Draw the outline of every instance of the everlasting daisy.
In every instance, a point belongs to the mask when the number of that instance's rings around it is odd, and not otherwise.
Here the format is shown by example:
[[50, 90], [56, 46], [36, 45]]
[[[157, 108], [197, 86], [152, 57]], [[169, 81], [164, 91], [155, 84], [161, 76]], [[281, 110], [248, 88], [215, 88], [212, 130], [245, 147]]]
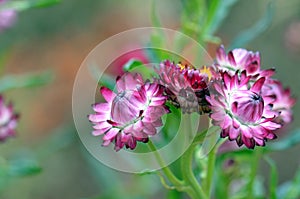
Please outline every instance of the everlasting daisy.
[[124, 147], [132, 149], [136, 148], [137, 141], [144, 142], [148, 142], [148, 137], [156, 134], [158, 127], [162, 126], [162, 122], [161, 117], [169, 111], [165, 105], [166, 98], [163, 94], [163, 89], [159, 84], [147, 82], [145, 84], [140, 74], [136, 73], [137, 74], [126, 73], [124, 76], [117, 78], [116, 86], [117, 88], [117, 94], [103, 86], [100, 91], [107, 103], [98, 103], [92, 106], [96, 114], [89, 115], [89, 119], [94, 125], [93, 135], [98, 136], [104, 134], [103, 138], [103, 146], [108, 146], [111, 142], [115, 142], [115, 150], [118, 151]]
[[180, 107], [183, 113], [199, 112], [200, 114], [204, 113], [208, 113], [210, 111], [205, 96], [208, 96], [209, 94], [207, 83], [211, 77], [211, 73], [205, 68], [203, 73], [195, 68], [185, 65], [173, 63], [168, 60], [162, 62], [157, 70], [159, 77], [159, 83], [165, 87], [165, 91], [169, 99], [175, 106]]
[[217, 51], [216, 58], [216, 65], [220, 70], [224, 72], [225, 71], [230, 74], [233, 75], [238, 70], [243, 71], [245, 69], [248, 75], [256, 74], [260, 69], [260, 56], [259, 52], [255, 52], [249, 51], [245, 49], [240, 48], [232, 50], [227, 55], [226, 53], [223, 45], [221, 45]]
[[272, 110], [272, 105], [274, 98], [262, 95], [261, 91], [265, 81], [265, 77], [261, 77], [252, 84], [248, 83], [252, 76], [247, 76], [246, 71], [232, 75], [226, 72], [222, 73], [222, 80], [219, 82], [214, 82], [213, 86], [216, 92], [217, 93], [207, 98], [211, 105], [212, 112], [210, 116], [214, 125], [220, 126], [222, 130], [221, 137], [227, 137], [231, 140], [235, 140], [240, 147], [243, 144], [249, 148], [254, 148], [255, 145], [264, 146], [266, 140], [275, 138], [276, 136], [273, 131], [281, 127], [281, 125], [273, 121], [278, 117], [279, 113]]
[[15, 136], [16, 132], [15, 130], [17, 125], [18, 115], [19, 114], [14, 113], [13, 107], [12, 104], [6, 105], [5, 105], [3, 97], [0, 94], [0, 141], [4, 141], [9, 137]]
[[270, 96], [274, 98], [274, 102], [271, 104], [273, 105], [272, 109], [277, 111], [281, 113], [280, 114], [278, 118], [276, 118], [277, 122], [281, 123], [283, 125], [291, 122], [293, 117], [292, 116], [292, 108], [296, 102], [296, 100], [295, 99], [291, 97], [291, 93], [289, 88], [284, 89], [281, 82], [280, 81], [269, 78], [266, 82], [262, 88], [262, 93], [266, 96]]

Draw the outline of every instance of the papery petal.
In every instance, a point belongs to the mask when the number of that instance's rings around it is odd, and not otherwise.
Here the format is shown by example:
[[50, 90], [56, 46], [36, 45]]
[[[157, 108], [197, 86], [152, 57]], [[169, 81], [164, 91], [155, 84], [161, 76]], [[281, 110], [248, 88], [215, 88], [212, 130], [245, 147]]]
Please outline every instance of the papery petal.
[[113, 102], [111, 101], [115, 98], [116, 94], [112, 91], [109, 89], [105, 87], [101, 87], [100, 90], [100, 92], [104, 98], [107, 102]]

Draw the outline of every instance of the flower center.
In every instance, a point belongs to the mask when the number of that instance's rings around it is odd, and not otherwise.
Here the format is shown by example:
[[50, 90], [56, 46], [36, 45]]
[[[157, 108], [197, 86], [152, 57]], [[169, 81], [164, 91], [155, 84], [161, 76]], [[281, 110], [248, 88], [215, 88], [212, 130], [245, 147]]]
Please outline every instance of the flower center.
[[140, 109], [135, 104], [136, 98], [134, 95], [134, 91], [126, 90], [117, 94], [112, 103], [111, 113], [111, 117], [113, 121], [114, 121], [121, 124], [125, 124], [130, 122], [139, 116]]
[[238, 91], [233, 94], [232, 98], [232, 102], [231, 109], [233, 113], [237, 118], [239, 120], [246, 123], [254, 123], [261, 119], [263, 113], [264, 107], [264, 102], [262, 97], [258, 94], [251, 91]]

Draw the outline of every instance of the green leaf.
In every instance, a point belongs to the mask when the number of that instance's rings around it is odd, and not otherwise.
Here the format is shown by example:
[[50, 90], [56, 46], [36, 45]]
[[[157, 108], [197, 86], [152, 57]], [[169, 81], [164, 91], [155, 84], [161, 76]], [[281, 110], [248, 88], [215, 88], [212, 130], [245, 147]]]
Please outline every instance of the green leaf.
[[204, 0], [182, 0], [183, 9], [181, 15], [181, 25], [182, 23], [181, 31], [186, 34], [192, 37], [197, 38], [200, 32], [201, 32], [201, 28], [204, 21], [207, 10], [206, 7], [206, 1]]
[[253, 40], [267, 29], [271, 24], [274, 14], [274, 3], [272, 2], [270, 2], [263, 17], [251, 27], [248, 29], [241, 32], [232, 42], [229, 48], [229, 49], [233, 49], [239, 47], [244, 46]]
[[[162, 133], [164, 140], [165, 141], [167, 142], [168, 141], [175, 136], [174, 133], [175, 132], [177, 132], [180, 125], [181, 113], [181, 111], [173, 105], [169, 103], [167, 103], [167, 105], [170, 109], [171, 112], [170, 113], [163, 116], [165, 119], [164, 125], [162, 129]], [[166, 144], [165, 142], [164, 144]]]
[[[153, 63], [160, 62], [162, 59], [160, 51], [157, 51], [153, 49], [155, 48], [159, 48], [157, 49], [163, 48], [165, 38], [163, 30], [159, 29], [153, 29], [150, 39], [151, 44], [149, 46], [151, 47], [145, 50], [150, 59]], [[157, 14], [156, 9], [156, 0], [152, 0], [151, 11], [151, 22], [153, 27], [162, 27], [161, 21], [160, 20]]]
[[139, 67], [145, 64], [142, 64], [144, 63], [139, 60], [134, 59], [130, 59], [123, 67], [123, 69], [125, 72], [130, 71], [137, 67]]
[[150, 16], [151, 18], [152, 26], [157, 27], [162, 27], [160, 20], [156, 12], [156, 0], [152, 0], [151, 9], [151, 16]]
[[182, 192], [180, 192], [176, 190], [169, 190], [166, 198], [169, 199], [182, 199], [182, 194], [183, 196]]
[[237, 1], [238, 0], [212, 0], [209, 5], [208, 12], [205, 25], [204, 24], [204, 28], [203, 33], [204, 37], [208, 37], [213, 35], [220, 26], [225, 18], [226, 18], [231, 8]]
[[26, 0], [28, 1], [25, 0], [21, 1], [10, 1], [5, 4], [0, 10], [5, 9], [11, 9], [19, 11], [23, 11], [32, 8], [39, 8], [48, 7], [56, 4], [61, 2], [61, 0]]
[[49, 71], [47, 71], [37, 74], [38, 73], [33, 73], [18, 75], [7, 75], [4, 77], [0, 79], [0, 92], [8, 91], [9, 90], [19, 88], [26, 88], [40, 86], [45, 85], [52, 81], [54, 76], [53, 77], [53, 73]]
[[277, 168], [275, 163], [270, 157], [266, 156], [265, 155], [265, 159], [267, 163], [268, 163], [271, 168], [269, 184], [269, 189], [270, 199], [277, 199], [276, 191], [277, 187], [278, 179]]
[[111, 76], [107, 74], [102, 74], [102, 75], [98, 83], [101, 87], [102, 86], [109, 88], [110, 90], [114, 90], [115, 86], [115, 78], [114, 78]]
[[52, 6], [61, 2], [61, 0], [31, 0], [32, 4], [31, 2], [31, 7], [34, 8], [40, 8]]
[[151, 170], [147, 169], [145, 170], [144, 170], [138, 173], [135, 174], [139, 176], [150, 175], [155, 174], [158, 172], [155, 170]]
[[268, 151], [279, 151], [286, 150], [293, 147], [294, 146], [299, 144], [300, 142], [300, 129], [296, 129], [291, 133], [289, 135], [282, 139], [276, 140], [272, 143], [269, 144], [265, 149]]
[[25, 158], [21, 158], [10, 161], [9, 174], [10, 176], [15, 177], [21, 177], [25, 176], [34, 175], [40, 173], [42, 169], [41, 168], [35, 160], [24, 157]]
[[220, 132], [221, 130], [219, 126], [210, 126], [208, 129], [201, 148], [201, 155], [203, 156], [199, 158], [202, 158], [206, 156], [210, 153], [217, 143], [220, 137]]
[[99, 86], [103, 86], [108, 88], [112, 90], [114, 90], [115, 84], [115, 78], [107, 74], [103, 73], [105, 71], [101, 71], [99, 67], [95, 64], [93, 63], [89, 65], [88, 66], [88, 70], [93, 79], [97, 81]]

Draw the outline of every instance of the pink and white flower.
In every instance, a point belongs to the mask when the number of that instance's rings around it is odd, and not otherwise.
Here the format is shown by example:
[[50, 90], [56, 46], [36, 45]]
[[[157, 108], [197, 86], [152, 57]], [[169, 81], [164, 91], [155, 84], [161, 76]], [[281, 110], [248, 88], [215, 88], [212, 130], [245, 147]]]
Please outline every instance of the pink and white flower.
[[0, 141], [5, 141], [7, 138], [15, 136], [16, 132], [15, 130], [17, 126], [19, 116], [14, 111], [12, 104], [5, 105], [3, 97], [0, 94]]
[[265, 77], [261, 77], [255, 82], [250, 84], [251, 76], [248, 76], [244, 70], [240, 75], [238, 72], [232, 76], [226, 72], [222, 73], [222, 80], [220, 81], [214, 82], [213, 86], [216, 92], [209, 97], [207, 99], [211, 105], [212, 112], [210, 116], [214, 125], [217, 125], [221, 127], [221, 137], [227, 137], [231, 140], [235, 140], [239, 146], [244, 144], [249, 148], [254, 148], [255, 145], [264, 146], [266, 140], [276, 138], [274, 131], [282, 126], [274, 121], [279, 116], [279, 112], [272, 110], [272, 104], [275, 100], [273, 98], [262, 94], [261, 90], [265, 82]]
[[295, 104], [297, 100], [291, 97], [291, 92], [289, 88], [284, 89], [282, 84], [280, 81], [269, 78], [266, 82], [262, 88], [262, 94], [266, 96], [270, 96], [274, 98], [274, 102], [271, 104], [273, 105], [272, 109], [281, 113], [280, 114], [276, 119], [277, 122], [283, 125], [291, 122], [293, 118], [293, 115], [292, 108]]
[[216, 62], [215, 64], [219, 70], [226, 72], [231, 75], [235, 74], [236, 71], [239, 70], [241, 71], [246, 70], [247, 74], [252, 75], [258, 73], [260, 70], [260, 56], [259, 52], [255, 52], [249, 51], [245, 49], [240, 48], [229, 51], [227, 55], [225, 51], [223, 44], [218, 48], [216, 56]]
[[157, 132], [157, 128], [163, 125], [161, 117], [169, 111], [165, 104], [167, 98], [163, 94], [163, 90], [162, 86], [156, 83], [144, 82], [142, 76], [137, 73], [135, 74], [127, 73], [123, 76], [117, 78], [116, 86], [117, 88], [117, 94], [107, 88], [103, 87], [99, 90], [106, 101], [106, 103], [97, 103], [92, 107], [96, 113], [89, 115], [89, 119], [94, 125], [94, 130], [92, 134], [95, 136], [103, 135], [103, 146], [108, 146], [111, 142], [115, 142], [115, 150], [118, 151], [124, 147], [132, 149], [136, 147], [137, 142], [147, 142], [149, 136], [154, 136]]

